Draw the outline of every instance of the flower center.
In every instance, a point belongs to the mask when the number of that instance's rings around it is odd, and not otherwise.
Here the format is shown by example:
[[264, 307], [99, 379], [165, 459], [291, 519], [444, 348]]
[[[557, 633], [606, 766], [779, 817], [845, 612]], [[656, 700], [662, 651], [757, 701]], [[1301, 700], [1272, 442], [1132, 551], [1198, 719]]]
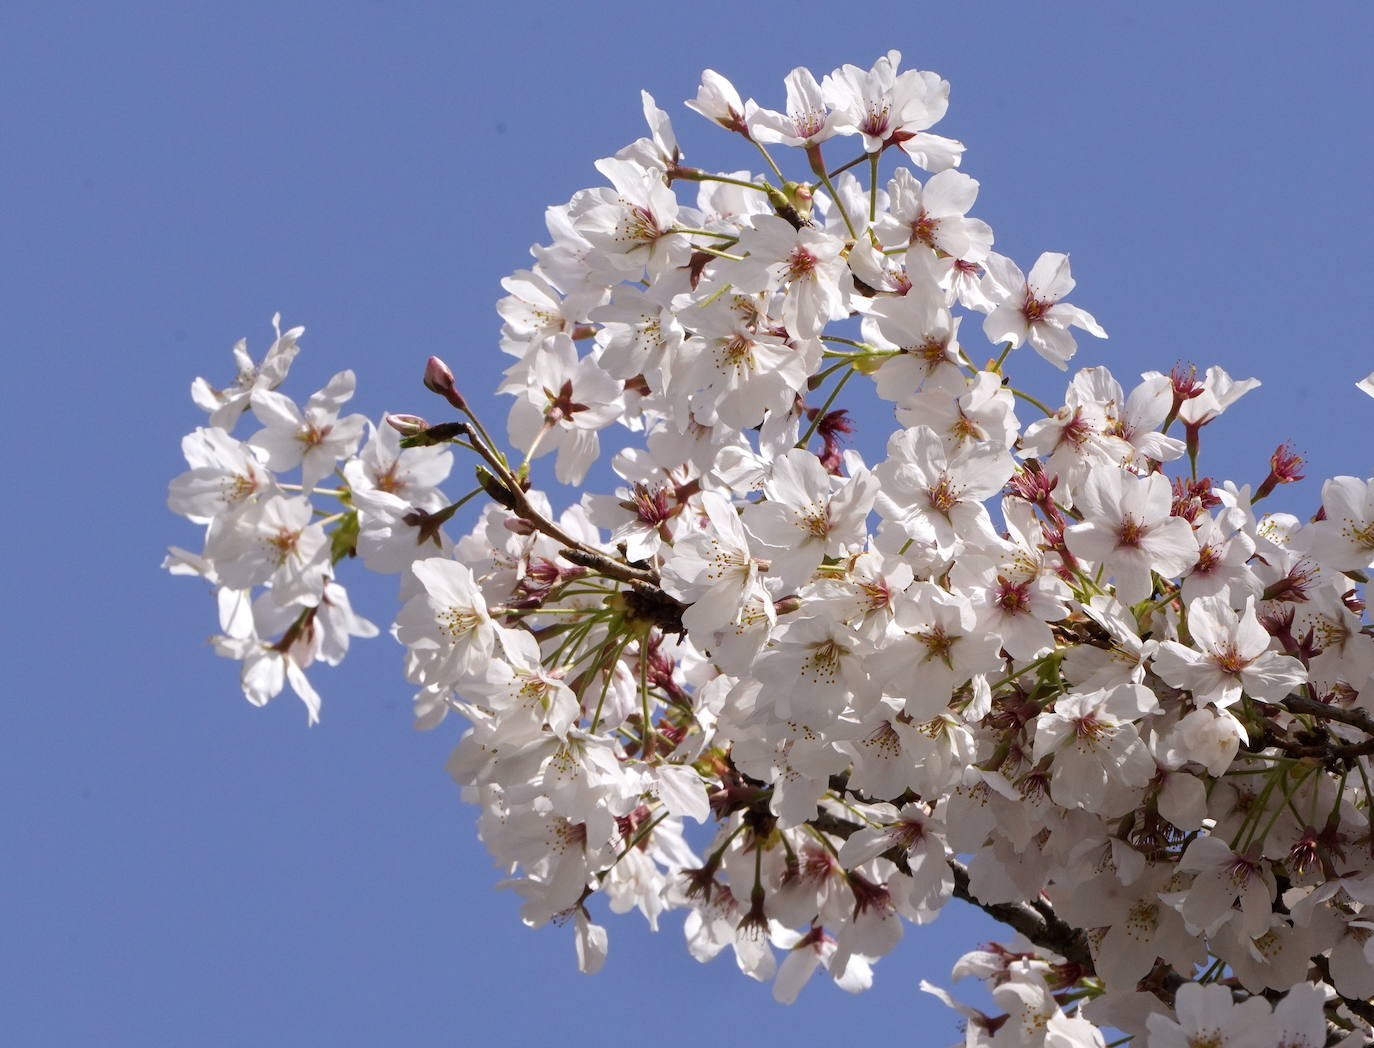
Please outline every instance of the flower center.
[[1210, 575], [1220, 565], [1220, 555], [1213, 545], [1205, 545], [1200, 548], [1198, 562], [1193, 570], [1193, 574]]
[[942, 514], [946, 514], [960, 502], [959, 493], [947, 475], [942, 475], [936, 484], [928, 489], [927, 497], [931, 508]]
[[1228, 644], [1221, 648], [1215, 655], [1216, 664], [1225, 673], [1236, 675], [1240, 673], [1249, 665], [1252, 660], [1244, 658], [1239, 654], [1234, 645]]
[[1374, 551], [1374, 520], [1359, 527], [1354, 519], [1346, 519], [1342, 531], [1343, 535], [1354, 545]]
[[877, 729], [864, 740], [864, 745], [871, 757], [895, 759], [901, 755], [902, 748], [899, 736], [888, 721], [883, 721]]
[[1042, 322], [1046, 313], [1054, 304], [1053, 302], [1037, 300], [1027, 288], [1024, 298], [1021, 311], [1025, 319], [1030, 323]]
[[864, 133], [876, 137], [885, 134], [889, 128], [890, 102], [885, 101], [880, 104], [869, 102], [866, 107], [866, 115], [859, 129]]
[[809, 138], [823, 130], [825, 123], [824, 115], [820, 110], [805, 108], [793, 114], [793, 125], [798, 138]]
[[865, 607], [868, 612], [875, 612], [890, 606], [892, 598], [891, 592], [883, 580], [859, 583], [859, 587], [865, 599]]
[[817, 257], [803, 246], [797, 245], [788, 257], [786, 275], [788, 279], [793, 280], [809, 277], [813, 274], [818, 263]]
[[275, 561], [278, 566], [282, 565], [295, 550], [301, 533], [297, 531], [290, 531], [282, 529], [264, 539], [271, 551]]
[[226, 503], [235, 503], [243, 501], [256, 492], [259, 485], [256, 477], [249, 473], [234, 474], [226, 478], [222, 485], [222, 495]]
[[931, 367], [944, 362], [946, 358], [947, 340], [930, 336], [920, 344], [910, 348], [906, 351]]
[[753, 357], [752, 352], [753, 342], [741, 333], [730, 337], [723, 342], [717, 354], [718, 367], [723, 371], [731, 368], [739, 372], [752, 370], [753, 364]]
[[838, 678], [841, 661], [848, 652], [832, 639], [813, 645], [802, 669], [802, 676], [809, 679], [813, 684], [834, 684]]
[[632, 205], [622, 200], [625, 209], [614, 239], [621, 242], [629, 242], [635, 244], [651, 244], [664, 235], [664, 231], [660, 228], [651, 212], [644, 207]]
[[810, 535], [817, 538], [826, 538], [830, 531], [830, 522], [827, 508], [812, 503], [798, 513], [798, 525], [801, 530]]
[[321, 445], [328, 436], [332, 429], [332, 425], [319, 426], [312, 421], [301, 426], [296, 435], [297, 440], [308, 447], [315, 447]]
[[458, 607], [449, 607], [439, 612], [437, 616], [437, 623], [440, 631], [448, 636], [450, 640], [457, 641], [477, 626], [481, 619], [472, 608]]
[[642, 483], [635, 482], [631, 501], [624, 505], [633, 511], [641, 522], [651, 527], [656, 527], [668, 520], [674, 515], [674, 507], [670, 506], [666, 489], [662, 487], [651, 490]]
[[1118, 547], [1138, 547], [1148, 532], [1148, 527], [1142, 523], [1137, 521], [1131, 515], [1126, 515], [1119, 528]]
[[927, 652], [922, 661], [926, 662], [937, 658], [952, 668], [952, 661], [951, 654], [954, 646], [959, 638], [949, 636], [942, 626], [936, 625], [928, 630], [914, 635], [927, 648]]
[[1074, 721], [1075, 735], [1079, 740], [1091, 743], [1095, 743], [1111, 733], [1111, 726], [1097, 719], [1094, 714], [1090, 713]]
[[917, 217], [911, 224], [911, 238], [913, 242], [918, 242], [930, 247], [935, 248], [934, 238], [940, 224], [939, 220], [932, 217], [922, 208]]
[[1030, 608], [1029, 587], [1029, 580], [1019, 583], [1014, 583], [1003, 576], [999, 576], [993, 604], [1009, 614], [1019, 614], [1029, 612]]
[[556, 393], [547, 387], [543, 390], [549, 401], [549, 405], [544, 412], [546, 420], [554, 423], [566, 420], [578, 412], [587, 410], [589, 405], [574, 401], [572, 380], [565, 381]]

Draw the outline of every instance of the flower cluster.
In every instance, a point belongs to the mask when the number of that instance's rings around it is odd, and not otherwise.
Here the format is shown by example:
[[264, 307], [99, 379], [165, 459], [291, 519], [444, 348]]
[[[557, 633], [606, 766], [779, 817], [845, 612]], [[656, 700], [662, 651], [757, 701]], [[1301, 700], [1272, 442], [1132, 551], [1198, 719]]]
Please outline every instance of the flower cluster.
[[[967, 1018], [967, 1045], [1104, 1045], [1102, 1026], [1162, 1045], [1363, 1043], [1374, 1017], [1374, 639], [1361, 594], [1374, 560], [1374, 480], [1330, 478], [1311, 521], [1253, 509], [1275, 486], [1300, 479], [1301, 460], [1282, 445], [1254, 488], [1198, 475], [1203, 430], [1258, 382], [1180, 366], [1123, 384], [1101, 365], [1076, 371], [1055, 408], [1014, 386], [1007, 365], [1022, 345], [1066, 371], [1080, 332], [1107, 337], [1093, 315], [1066, 301], [1074, 287], [1067, 255], [1045, 252], [1027, 270], [996, 252], [958, 142], [929, 131], [946, 113], [948, 83], [888, 53], [871, 67], [788, 74], [784, 109], [765, 109], [709, 70], [689, 107], [759, 150], [765, 174], [685, 167], [668, 116], [643, 96], [650, 134], [595, 165], [607, 183], [548, 211], [549, 242], [503, 284], [501, 349], [513, 358], [500, 389], [512, 399], [504, 443], [476, 416], [443, 360], [430, 358], [423, 384], [457, 414], [451, 421], [341, 414], [355, 384], [344, 371], [300, 406], [279, 391], [302, 329], [280, 332], [258, 366], [239, 345], [233, 384], [192, 388], [209, 421], [183, 441], [189, 470], [171, 484], [170, 508], [206, 528], [202, 553], [173, 550], [168, 565], [217, 587], [221, 654], [241, 661], [244, 694], [262, 704], [290, 683], [315, 719], [320, 703], [304, 672], [377, 628], [354, 613], [335, 570], [350, 557], [401, 580], [395, 627], [422, 728], [458, 713], [469, 724], [447, 767], [482, 812], [479, 831], [533, 924], [571, 922], [582, 969], [599, 968], [608, 944], [588, 905], [600, 893], [613, 912], [685, 910], [687, 949], [703, 962], [729, 947], [740, 969], [790, 1002], [819, 968], [851, 992], [869, 986], [874, 962], [957, 895], [1010, 924], [1017, 940], [968, 954], [954, 974], [984, 977], [1006, 1015], [986, 1016], [932, 989]], [[845, 446], [857, 416], [839, 404], [867, 379], [898, 424], [876, 462]], [[558, 509], [533, 481], [543, 455], [562, 484], [582, 485], [613, 431], [631, 435], [610, 461], [620, 486]], [[441, 492], [457, 448], [473, 457], [476, 486], [455, 501]], [[466, 534], [453, 524], [459, 507], [480, 496], [486, 505]], [[802, 178], [784, 175], [778, 146], [798, 149]], [[242, 439], [231, 434], [247, 410], [260, 427]], [[832, 164], [845, 138], [859, 155]]]

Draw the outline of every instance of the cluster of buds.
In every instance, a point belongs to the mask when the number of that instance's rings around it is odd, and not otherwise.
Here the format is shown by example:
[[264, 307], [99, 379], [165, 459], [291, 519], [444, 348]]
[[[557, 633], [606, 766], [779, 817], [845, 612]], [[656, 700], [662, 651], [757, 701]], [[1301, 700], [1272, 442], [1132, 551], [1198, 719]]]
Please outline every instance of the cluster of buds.
[[[644, 95], [650, 134], [595, 165], [607, 183], [548, 211], [549, 242], [503, 284], [501, 349], [514, 358], [499, 389], [513, 398], [504, 440], [494, 437], [436, 357], [423, 378], [451, 418], [340, 416], [354, 383], [344, 371], [300, 407], [280, 391], [302, 330], [280, 332], [260, 365], [236, 346], [237, 378], [223, 390], [198, 379], [194, 397], [211, 418], [183, 442], [190, 470], [171, 484], [170, 507], [206, 529], [202, 553], [174, 550], [168, 566], [214, 583], [220, 607], [219, 653], [241, 661], [244, 693], [261, 704], [290, 684], [316, 718], [320, 701], [304, 672], [377, 629], [353, 612], [335, 570], [352, 559], [401, 580], [395, 627], [422, 728], [456, 714], [468, 724], [447, 768], [481, 809], [480, 836], [522, 898], [525, 922], [572, 924], [580, 966], [594, 972], [608, 947], [590, 906], [599, 894], [614, 912], [685, 910], [687, 949], [703, 962], [730, 948], [741, 970], [790, 1002], [818, 969], [852, 992], [869, 986], [875, 962], [957, 896], [1009, 924], [1016, 941], [969, 954], [954, 973], [984, 977], [1006, 1015], [984, 1015], [935, 990], [967, 1019], [966, 1045], [1104, 1045], [1103, 1026], [1155, 1043], [1364, 1044], [1374, 1017], [1374, 639], [1362, 596], [1374, 559], [1374, 480], [1327, 479], [1311, 520], [1253, 510], [1276, 486], [1301, 479], [1301, 459], [1281, 445], [1255, 489], [1198, 475], [1203, 430], [1259, 382], [1180, 367], [1123, 385], [1102, 365], [1076, 372], [1054, 408], [1011, 382], [1012, 353], [1025, 346], [1063, 371], [1078, 350], [1074, 330], [1106, 338], [1094, 316], [1065, 301], [1074, 286], [1067, 255], [1046, 252], [1026, 271], [995, 250], [958, 142], [929, 131], [947, 111], [948, 83], [888, 53], [870, 67], [788, 75], [784, 109], [766, 109], [708, 70], [690, 107], [759, 151], [764, 174], [686, 167], [667, 115]], [[535, 482], [544, 455], [561, 484], [583, 485], [610, 433], [626, 434], [610, 465], [623, 484], [558, 509]], [[871, 464], [845, 440], [890, 409], [897, 427]], [[472, 489], [455, 500], [442, 493], [456, 450], [472, 459]], [[478, 498], [484, 507], [466, 534], [456, 531], [459, 508]], [[247, 408], [261, 427], [243, 440], [231, 434]]]

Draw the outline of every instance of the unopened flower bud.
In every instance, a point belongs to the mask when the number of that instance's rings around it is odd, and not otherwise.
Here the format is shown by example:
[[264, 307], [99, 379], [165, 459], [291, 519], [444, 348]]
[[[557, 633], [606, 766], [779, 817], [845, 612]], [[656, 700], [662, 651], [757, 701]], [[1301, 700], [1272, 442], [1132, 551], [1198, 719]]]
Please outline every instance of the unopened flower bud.
[[436, 356], [431, 356], [427, 362], [423, 381], [426, 388], [443, 397], [457, 410], [466, 410], [465, 400], [456, 389], [452, 372], [446, 363]]
[[384, 416], [386, 423], [403, 436], [412, 436], [427, 430], [430, 424], [422, 417], [411, 414], [393, 414], [389, 413]]
[[785, 182], [782, 189], [790, 204], [803, 219], [810, 218], [813, 204], [813, 189], [808, 183]]

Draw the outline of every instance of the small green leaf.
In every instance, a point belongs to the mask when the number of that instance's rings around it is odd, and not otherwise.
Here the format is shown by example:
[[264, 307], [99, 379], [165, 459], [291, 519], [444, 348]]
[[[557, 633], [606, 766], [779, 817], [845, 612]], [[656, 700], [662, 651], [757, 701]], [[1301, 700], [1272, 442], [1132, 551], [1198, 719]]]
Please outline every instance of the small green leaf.
[[331, 562], [336, 564], [346, 557], [356, 556], [356, 544], [360, 529], [358, 513], [355, 509], [343, 516], [330, 534], [331, 540]]

